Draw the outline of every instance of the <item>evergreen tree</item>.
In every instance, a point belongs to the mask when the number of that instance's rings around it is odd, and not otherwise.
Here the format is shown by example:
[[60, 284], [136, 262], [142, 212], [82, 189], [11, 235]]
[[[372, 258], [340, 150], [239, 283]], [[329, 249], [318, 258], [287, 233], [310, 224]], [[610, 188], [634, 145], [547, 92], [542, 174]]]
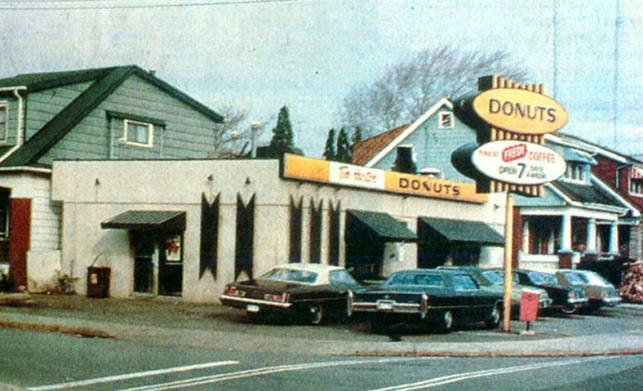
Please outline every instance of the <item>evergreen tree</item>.
[[357, 126], [356, 126], [352, 135], [352, 139], [351, 150], [353, 150], [356, 145], [362, 140], [362, 132], [361, 127]]
[[326, 142], [324, 151], [323, 156], [325, 160], [336, 160], [337, 154], [336, 155], [335, 142], [335, 129], [331, 128], [328, 133], [328, 136]]
[[348, 136], [345, 128], [341, 128], [338, 136], [337, 141], [336, 160], [340, 162], [348, 163], [352, 163], [352, 158], [350, 145], [348, 140]]
[[280, 110], [277, 121], [276, 127], [272, 129], [273, 136], [270, 142], [270, 147], [275, 150], [280, 152], [284, 152], [293, 147], [294, 147], [294, 135], [291, 124], [287, 107], [283, 106]]

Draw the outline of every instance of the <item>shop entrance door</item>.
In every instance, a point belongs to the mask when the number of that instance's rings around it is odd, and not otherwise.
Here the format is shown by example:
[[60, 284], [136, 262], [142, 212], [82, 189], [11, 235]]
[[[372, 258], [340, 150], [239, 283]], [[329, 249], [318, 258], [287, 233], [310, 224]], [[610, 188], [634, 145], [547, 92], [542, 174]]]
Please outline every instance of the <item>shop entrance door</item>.
[[134, 271], [134, 293], [169, 295], [181, 295], [182, 291], [183, 264], [182, 257], [182, 239], [180, 235], [169, 234], [136, 233], [133, 238], [135, 250]]
[[171, 235], [163, 238], [160, 242], [160, 246], [161, 250], [159, 256], [159, 294], [164, 295], [180, 295], [182, 291], [182, 281], [183, 271], [181, 235]]
[[147, 235], [135, 235], [134, 240], [135, 253], [134, 268], [134, 292], [139, 293], [146, 293], [150, 294], [154, 293], [154, 259], [156, 255], [154, 238]]

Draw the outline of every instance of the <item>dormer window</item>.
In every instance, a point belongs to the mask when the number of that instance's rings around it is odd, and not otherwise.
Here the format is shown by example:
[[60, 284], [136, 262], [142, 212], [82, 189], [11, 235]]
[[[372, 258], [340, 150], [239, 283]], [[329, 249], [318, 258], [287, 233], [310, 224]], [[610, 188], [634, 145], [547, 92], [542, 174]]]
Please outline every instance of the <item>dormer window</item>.
[[8, 102], [0, 102], [0, 142], [7, 141], [8, 135], [9, 120], [8, 115]]
[[565, 179], [572, 181], [586, 183], [587, 181], [586, 175], [585, 164], [579, 162], [567, 161], [567, 170], [565, 174]]
[[123, 136], [120, 141], [125, 144], [146, 147], [152, 147], [154, 139], [154, 124], [143, 122], [125, 119], [123, 122], [124, 124], [124, 131]]
[[453, 128], [454, 124], [453, 117], [453, 113], [451, 112], [444, 111], [439, 113], [439, 128], [442, 129], [449, 129]]

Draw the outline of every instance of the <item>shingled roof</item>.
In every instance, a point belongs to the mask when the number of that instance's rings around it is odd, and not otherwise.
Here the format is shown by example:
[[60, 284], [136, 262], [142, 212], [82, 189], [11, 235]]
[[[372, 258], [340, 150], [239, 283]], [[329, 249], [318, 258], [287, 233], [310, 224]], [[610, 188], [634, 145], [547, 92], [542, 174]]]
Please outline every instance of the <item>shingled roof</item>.
[[377, 155], [377, 154], [396, 139], [404, 130], [408, 128], [409, 124], [406, 124], [393, 129], [369, 138], [367, 138], [359, 142], [355, 147], [353, 151], [353, 163], [359, 165], [364, 165]]
[[223, 122], [223, 117], [214, 111], [176, 88], [147, 72], [137, 66], [124, 66], [62, 72], [24, 74], [0, 80], [0, 87], [19, 86], [27, 86], [27, 93], [39, 91], [83, 82], [94, 81], [94, 83], [48, 122], [30, 139], [11, 155], [2, 162], [0, 166], [25, 166], [32, 165], [60, 140], [87, 115], [101, 103], [129, 77], [135, 75], [154, 85], [160, 89], [216, 122]]

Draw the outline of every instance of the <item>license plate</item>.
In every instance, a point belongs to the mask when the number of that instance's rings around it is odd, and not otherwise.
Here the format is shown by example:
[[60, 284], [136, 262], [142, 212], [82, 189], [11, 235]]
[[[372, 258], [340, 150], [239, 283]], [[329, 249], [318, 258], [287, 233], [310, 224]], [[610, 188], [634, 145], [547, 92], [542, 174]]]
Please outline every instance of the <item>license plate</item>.
[[256, 313], [260, 311], [260, 307], [258, 305], [250, 304], [246, 307], [247, 312]]
[[380, 311], [392, 311], [394, 306], [394, 303], [390, 301], [378, 301], [377, 304], [377, 310]]

